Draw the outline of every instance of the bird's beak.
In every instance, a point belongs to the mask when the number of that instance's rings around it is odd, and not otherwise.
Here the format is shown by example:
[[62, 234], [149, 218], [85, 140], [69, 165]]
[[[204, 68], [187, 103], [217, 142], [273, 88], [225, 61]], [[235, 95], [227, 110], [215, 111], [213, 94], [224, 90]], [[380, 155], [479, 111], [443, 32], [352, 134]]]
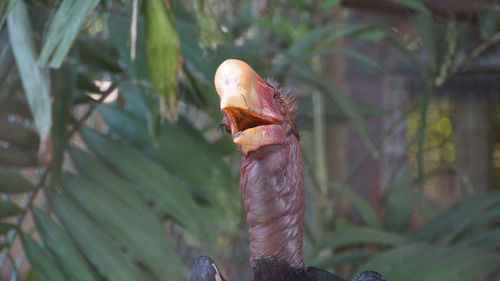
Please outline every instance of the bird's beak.
[[218, 68], [216, 72], [214, 81], [216, 90], [220, 98], [220, 108], [223, 113], [229, 120], [229, 125], [234, 142], [239, 145], [242, 152], [246, 154], [264, 145], [275, 144], [277, 138], [283, 137], [276, 126], [281, 120], [280, 114], [276, 112], [273, 105], [273, 96], [275, 89], [268, 85], [265, 80], [261, 77], [246, 63], [242, 61], [234, 59], [230, 59], [223, 62]]

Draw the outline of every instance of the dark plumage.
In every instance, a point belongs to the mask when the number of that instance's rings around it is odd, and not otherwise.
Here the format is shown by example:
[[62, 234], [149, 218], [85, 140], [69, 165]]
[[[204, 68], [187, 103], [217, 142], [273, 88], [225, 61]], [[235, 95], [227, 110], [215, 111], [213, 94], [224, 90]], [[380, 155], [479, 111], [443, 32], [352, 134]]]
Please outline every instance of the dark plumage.
[[188, 280], [191, 281], [226, 281], [226, 280], [219, 271], [217, 267], [211, 258], [207, 256], [199, 256], [193, 263], [189, 271]]

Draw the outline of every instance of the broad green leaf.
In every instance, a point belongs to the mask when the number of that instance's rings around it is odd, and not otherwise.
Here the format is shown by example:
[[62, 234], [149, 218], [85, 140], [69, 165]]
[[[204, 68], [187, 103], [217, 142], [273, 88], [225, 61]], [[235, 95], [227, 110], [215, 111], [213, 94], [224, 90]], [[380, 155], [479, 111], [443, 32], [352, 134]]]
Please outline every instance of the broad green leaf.
[[0, 192], [10, 193], [12, 194], [28, 192], [34, 189], [32, 184], [27, 180], [19, 174], [2, 167], [0, 167]]
[[382, 66], [377, 62], [373, 59], [366, 55], [365, 55], [358, 51], [352, 49], [337, 47], [333, 48], [332, 46], [332, 48], [328, 48], [321, 51], [315, 53], [315, 55], [336, 54], [340, 54], [358, 61], [361, 63], [365, 64], [374, 68], [377, 70], [381, 69], [384, 66]]
[[2, 235], [6, 233], [12, 229], [15, 229], [17, 226], [13, 224], [7, 223], [1, 223], [0, 221], [0, 235]]
[[19, 148], [12, 145], [6, 148], [2, 147], [0, 149], [0, 165], [4, 164], [2, 165], [17, 167], [33, 167], [38, 164], [38, 160], [35, 152], [22, 150]]
[[80, 249], [98, 270], [101, 274], [111, 281], [144, 281], [149, 280], [140, 271], [129, 257], [119, 247], [110, 237], [103, 233], [101, 228], [97, 225], [80, 209], [75, 204], [75, 202], [64, 196], [53, 193], [49, 197], [49, 201], [52, 208], [69, 232], [71, 236], [78, 244]]
[[26, 7], [23, 0], [18, 0], [12, 9], [9, 13], [7, 21], [11, 46], [16, 46], [12, 49], [18, 67], [23, 85], [31, 111], [32, 111], [37, 129], [42, 138], [46, 137], [50, 132], [52, 117], [50, 103], [50, 99], [46, 84], [40, 68], [38, 66], [35, 59], [36, 55], [32, 34], [31, 24], [27, 12]]
[[[275, 35], [281, 38], [287, 42], [292, 42], [300, 37], [305, 34], [308, 30], [306, 23], [302, 22], [297, 22], [293, 19], [289, 18], [285, 15], [277, 14], [270, 15], [256, 18], [251, 17], [247, 20], [252, 24], [257, 24], [261, 29], [272, 32]], [[266, 45], [272, 42], [265, 42]]]
[[379, 26], [373, 25], [347, 25], [327, 36], [317, 49], [329, 48], [332, 44], [339, 40], [344, 38], [353, 37], [372, 40], [373, 41], [377, 41], [381, 39], [384, 35], [383, 30]]
[[334, 101], [336, 102], [343, 112], [347, 115], [349, 119], [360, 135], [364, 143], [374, 158], [379, 158], [379, 153], [372, 141], [370, 140], [366, 123], [363, 119], [361, 115], [355, 110], [352, 101], [347, 98], [346, 96], [341, 93], [339, 93], [335, 86], [320, 77], [303, 69], [296, 69], [300, 78], [315, 86], [323, 92]]
[[466, 198], [455, 206], [444, 212], [430, 221], [415, 232], [414, 237], [415, 239], [425, 241], [430, 241], [444, 238], [451, 235], [457, 235], [467, 228], [469, 224], [473, 223], [478, 214], [479, 214], [488, 208], [500, 202], [500, 192], [492, 192], [488, 194], [478, 195]]
[[7, 201], [1, 200], [0, 203], [0, 218], [3, 218], [12, 216], [20, 213], [22, 210], [19, 206], [15, 204], [11, 201]]
[[328, 9], [336, 5], [342, 1], [340, 0], [323, 0], [320, 5], [320, 8], [324, 10], [327, 9]]
[[75, 147], [69, 147], [69, 151], [72, 160], [79, 174], [86, 179], [90, 180], [112, 192], [119, 198], [128, 204], [135, 205], [143, 211], [145, 211], [141, 206], [145, 203], [130, 194], [131, 190], [138, 193], [138, 188], [131, 187], [131, 184], [129, 183], [121, 177], [102, 161], [101, 161], [94, 156]]
[[297, 59], [301, 60], [315, 55], [323, 50], [331, 48], [331, 45], [338, 40], [347, 37], [353, 37], [368, 36], [368, 38], [380, 38], [384, 32], [379, 26], [331, 24], [315, 28], [308, 32], [298, 39], [293, 42], [287, 50], [286, 54], [289, 60]]
[[118, 73], [122, 72], [122, 69], [118, 63], [118, 55], [110, 41], [99, 38], [87, 36], [79, 36], [76, 41], [76, 45], [78, 48], [78, 57], [80, 62], [88, 67], [101, 71], [113, 73]]
[[437, 37], [437, 26], [434, 22], [432, 15], [426, 14], [421, 14], [416, 16], [414, 20], [414, 24], [422, 41], [422, 45], [426, 53], [429, 58], [431, 69], [436, 74], [438, 70], [438, 64], [441, 59], [439, 56], [439, 41]]
[[63, 229], [46, 214], [41, 210], [36, 207], [33, 211], [36, 227], [43, 239], [44, 243], [48, 249], [52, 252], [59, 267], [64, 273], [68, 280], [81, 281], [92, 281], [96, 280], [93, 272], [68, 235]]
[[200, 31], [199, 40], [201, 46], [210, 48], [214, 49], [218, 46], [223, 43], [224, 39], [222, 32], [219, 27], [218, 23], [212, 8], [212, 7], [216, 5], [212, 2], [204, 0], [193, 0], [193, 6], [196, 16], [198, 24], [198, 27]]
[[75, 91], [76, 79], [76, 66], [72, 65], [68, 63], [64, 63], [60, 69], [51, 71], [51, 80], [52, 94], [54, 99], [53, 108], [54, 118], [51, 133], [51, 137], [53, 148], [52, 160], [51, 164], [52, 174], [53, 178], [57, 178], [62, 165], [64, 153], [68, 140], [68, 126], [71, 120], [72, 102]]
[[448, 255], [444, 256], [439, 260], [437, 265], [434, 263], [435, 269], [432, 274], [430, 274], [424, 279], [430, 281], [453, 280], [470, 280], [498, 271], [498, 262], [500, 259], [500, 254], [489, 253], [485, 251], [478, 251], [472, 248], [471, 250], [455, 251], [452, 256]]
[[384, 224], [386, 228], [396, 232], [404, 233], [408, 231], [410, 226], [414, 207], [415, 205], [415, 198], [412, 181], [413, 181], [411, 168], [407, 165], [404, 165], [401, 169], [394, 185], [388, 190], [385, 205], [386, 209], [385, 214], [385, 220]]
[[12, 8], [16, 2], [16, 0], [5, 0], [7, 1], [2, 1], [0, 4], [0, 30], [3, 26], [3, 25], [7, 19], [7, 17]]
[[495, 9], [483, 9], [477, 13], [477, 18], [480, 31], [481, 35], [483, 38], [487, 38], [491, 36], [499, 29], [500, 25], [500, 11], [499, 11]]
[[192, 127], [185, 119], [181, 118], [176, 125], [166, 124], [158, 137], [157, 143], [153, 145], [153, 139], [147, 134], [144, 122], [130, 114], [122, 111], [115, 107], [107, 106], [101, 106], [99, 110], [109, 127], [120, 135], [138, 149], [142, 150], [150, 157], [162, 164], [172, 175], [189, 183], [192, 188], [198, 192], [197, 196], [204, 198], [208, 201], [220, 206], [231, 202], [220, 202], [230, 195], [236, 195], [235, 183], [228, 167], [220, 155], [215, 152], [212, 145], [208, 143], [200, 132]]
[[58, 8], [49, 25], [47, 34], [38, 62], [42, 65], [48, 64], [50, 67], [59, 68], [74, 42], [80, 30], [83, 26], [88, 16], [93, 10], [99, 2], [99, 0], [89, 0], [85, 1], [73, 0], [65, 0]]
[[395, 34], [390, 30], [386, 30], [386, 37], [388, 42], [389, 42], [405, 56], [409, 59], [412, 64], [412, 66], [416, 68], [417, 71], [422, 78], [426, 78], [427, 76], [427, 70], [422, 64], [420, 60], [413, 51], [409, 48], [407, 43], [398, 36], [400, 35]]
[[28, 235], [24, 233], [20, 233], [20, 235], [24, 250], [31, 265], [34, 271], [39, 278], [44, 281], [63, 281], [67, 280], [56, 264], [52, 257], [46, 252]]
[[381, 223], [379, 218], [375, 211], [364, 198], [363, 198], [356, 193], [347, 188], [341, 186], [335, 185], [331, 185], [335, 190], [348, 198], [357, 210], [361, 215], [364, 221], [370, 226], [374, 228], [381, 228]]
[[331, 268], [331, 267], [351, 262], [357, 262], [365, 260], [377, 254], [373, 251], [361, 250], [350, 250], [345, 252], [336, 252], [329, 257], [325, 259], [321, 259], [320, 261], [315, 261], [311, 262], [311, 265], [320, 268]]
[[159, 114], [158, 98], [153, 94], [152, 89], [151, 81], [145, 48], [145, 36], [146, 32], [142, 18], [138, 18], [137, 31], [137, 38], [135, 43], [136, 47], [136, 57], [133, 61], [130, 56], [129, 29], [131, 23], [129, 17], [116, 14], [111, 14], [108, 20], [108, 24], [110, 28], [111, 40], [118, 53], [120, 61], [125, 67], [126, 73], [128, 77], [127, 88], [132, 89], [138, 93], [140, 104], [146, 106], [147, 110], [143, 112], [147, 122], [147, 127], [149, 135], [156, 135], [159, 127]]
[[[100, 90], [95, 84], [90, 77], [89, 77], [83, 73], [78, 73], [77, 76], [76, 88], [83, 91], [93, 93], [98, 93], [101, 91]], [[88, 98], [86, 99], [89, 100], [88, 95], [85, 94], [84, 96]], [[78, 97], [74, 97], [75, 100]]]
[[[103, 187], [80, 178], [67, 175], [64, 176], [61, 182], [65, 190], [69, 192], [74, 199], [95, 219], [108, 234], [119, 242], [126, 248], [147, 267], [151, 269], [156, 275], [163, 280], [182, 280], [185, 274], [181, 262], [165, 238], [165, 233], [159, 220], [149, 211], [147, 206], [132, 192], [127, 192], [126, 189], [110, 191], [111, 187]], [[126, 200], [121, 200], [124, 196]], [[131, 205], [131, 201], [136, 204]]]
[[315, 45], [319, 42], [323, 40], [331, 33], [340, 29], [341, 29], [341, 26], [333, 24], [329, 24], [331, 25], [327, 25], [313, 29], [305, 34], [301, 37], [293, 42], [293, 44], [288, 48], [287, 53], [292, 57], [297, 57], [302, 54], [307, 53], [307, 49], [308, 49]]
[[[0, 84], [7, 86], [8, 83], [4, 83], [7, 76], [12, 70], [15, 63], [15, 60], [11, 48], [8, 38], [8, 34], [6, 30], [2, 31], [4, 32], [0, 32], [0, 46]], [[7, 92], [0, 95], [1, 96], [7, 96]], [[1, 101], [5, 97], [2, 97]]]
[[323, 241], [320, 245], [326, 247], [336, 248], [351, 245], [367, 244], [390, 245], [398, 245], [406, 243], [410, 240], [406, 237], [398, 234], [368, 227], [359, 227], [351, 226], [326, 234]]
[[403, 279], [409, 281], [430, 280], [436, 281], [441, 280], [468, 280], [472, 278], [486, 274], [496, 269], [498, 262], [499, 255], [471, 248], [455, 247], [446, 247], [434, 246], [423, 244], [418, 244], [406, 247], [393, 249], [376, 256], [359, 270], [373, 269], [378, 271], [384, 275], [388, 280], [399, 280]]
[[408, 244], [386, 251], [374, 256], [366, 263], [357, 269], [358, 273], [368, 270], [374, 270], [380, 273], [385, 276], [388, 280], [392, 279], [386, 274], [398, 267], [405, 264], [427, 252], [430, 250], [430, 247], [425, 244]]
[[36, 151], [39, 145], [39, 138], [35, 131], [29, 128], [27, 128], [19, 124], [15, 123], [10, 123], [6, 121], [2, 120], [0, 123], [0, 133], [1, 139], [10, 143], [13, 145], [29, 150]]
[[422, 13], [426, 14], [430, 14], [430, 12], [424, 4], [419, 0], [388, 0], [397, 3], [416, 10]]
[[131, 182], [131, 186], [135, 188], [159, 207], [175, 219], [176, 221], [185, 226], [195, 234], [205, 238], [209, 241], [213, 241], [214, 237], [213, 229], [211, 229], [202, 211], [197, 205], [185, 188], [163, 168], [134, 149], [125, 146], [117, 142], [112, 141], [108, 138], [88, 128], [81, 129], [82, 136], [89, 147], [105, 162], [109, 165], [123, 177]]
[[176, 88], [181, 68], [180, 39], [176, 29], [172, 11], [169, 5], [170, 1], [154, 0], [148, 0], [146, 4], [145, 16], [146, 20], [146, 50], [153, 89], [154, 94], [158, 96], [160, 101], [160, 112], [163, 118], [167, 118], [171, 122], [177, 121], [178, 116], [177, 107]]
[[483, 230], [475, 236], [472, 237], [466, 241], [467, 244], [473, 247], [477, 247], [487, 249], [492, 249], [496, 248], [496, 249], [500, 248], [500, 228], [498, 227], [496, 228], [489, 229], [487, 230]]

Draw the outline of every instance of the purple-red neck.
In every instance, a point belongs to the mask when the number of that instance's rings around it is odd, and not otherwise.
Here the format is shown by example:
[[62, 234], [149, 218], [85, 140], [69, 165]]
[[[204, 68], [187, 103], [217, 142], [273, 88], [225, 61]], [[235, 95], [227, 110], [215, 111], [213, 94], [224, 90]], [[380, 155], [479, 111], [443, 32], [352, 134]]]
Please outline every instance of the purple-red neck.
[[303, 169], [299, 144], [297, 137], [293, 134], [289, 134], [286, 138], [286, 143], [282, 145], [275, 145], [262, 148], [255, 152], [243, 157], [240, 178], [240, 186], [247, 216], [248, 230], [250, 242], [250, 263], [255, 273], [258, 269], [259, 264], [263, 261], [282, 263], [299, 272], [307, 270], [303, 260], [303, 247], [304, 201], [304, 188]]

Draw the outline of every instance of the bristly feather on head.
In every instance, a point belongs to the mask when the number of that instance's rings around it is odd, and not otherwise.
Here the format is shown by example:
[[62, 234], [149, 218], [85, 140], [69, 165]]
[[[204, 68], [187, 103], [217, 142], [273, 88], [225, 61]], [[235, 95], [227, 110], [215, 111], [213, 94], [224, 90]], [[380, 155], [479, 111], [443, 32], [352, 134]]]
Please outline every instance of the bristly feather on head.
[[275, 92], [272, 97], [279, 102], [282, 106], [282, 110], [281, 112], [285, 119], [291, 126], [291, 131], [299, 140], [300, 138], [297, 127], [296, 118], [296, 114], [298, 106], [298, 103], [295, 96], [292, 94], [291, 90], [281, 87], [280, 87], [279, 83], [271, 78], [266, 77], [264, 80], [266, 81], [267, 85], [275, 90]]

